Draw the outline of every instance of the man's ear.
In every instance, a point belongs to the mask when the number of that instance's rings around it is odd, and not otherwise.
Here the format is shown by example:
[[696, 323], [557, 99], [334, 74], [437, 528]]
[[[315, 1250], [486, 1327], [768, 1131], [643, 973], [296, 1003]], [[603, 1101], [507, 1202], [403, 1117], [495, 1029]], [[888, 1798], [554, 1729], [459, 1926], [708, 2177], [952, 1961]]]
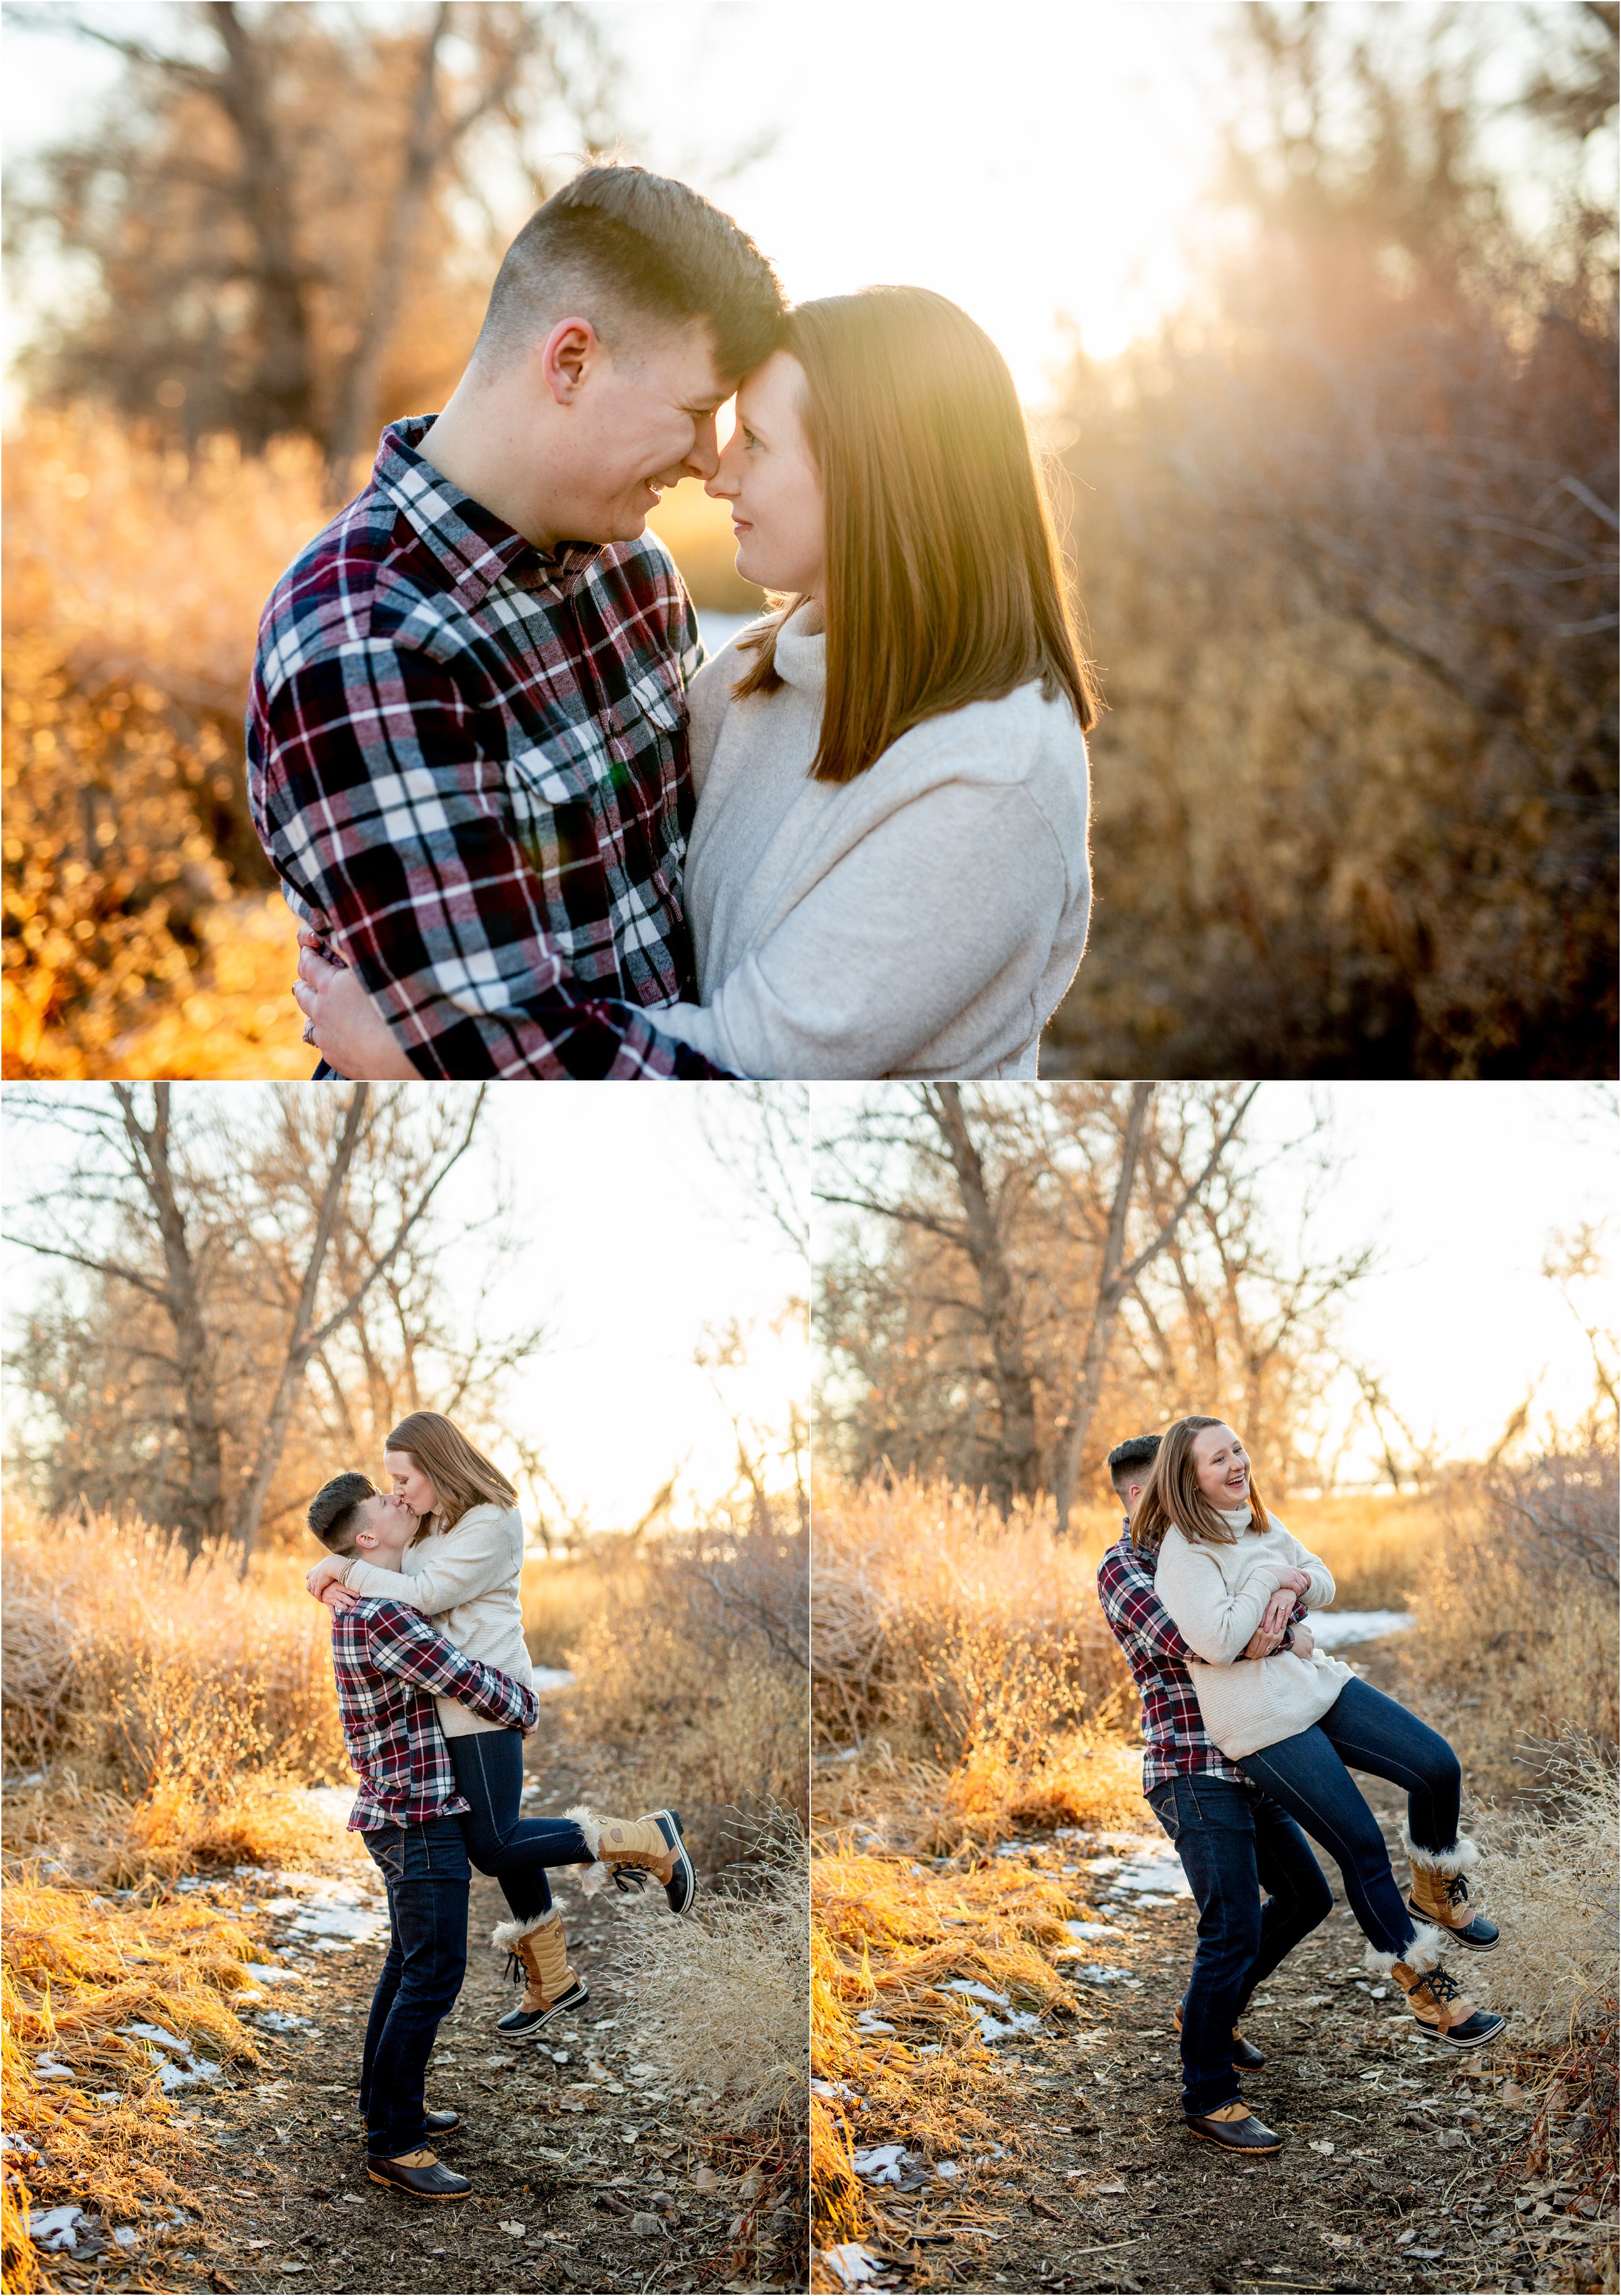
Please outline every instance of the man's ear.
[[577, 398], [590, 371], [604, 356], [601, 341], [590, 320], [576, 316], [559, 321], [552, 329], [540, 349], [540, 365], [546, 386], [558, 405], [569, 405]]

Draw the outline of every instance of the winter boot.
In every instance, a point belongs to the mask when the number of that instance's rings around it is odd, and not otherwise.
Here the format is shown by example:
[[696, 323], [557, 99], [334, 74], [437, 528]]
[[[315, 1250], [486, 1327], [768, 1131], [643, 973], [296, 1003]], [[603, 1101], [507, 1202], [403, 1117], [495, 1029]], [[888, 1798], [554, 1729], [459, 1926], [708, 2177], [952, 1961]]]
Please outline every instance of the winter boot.
[[432, 2201], [462, 2199], [472, 2190], [470, 2179], [445, 2168], [430, 2147], [424, 2147], [391, 2160], [368, 2156], [367, 2171], [371, 2180], [404, 2191], [413, 2197]]
[[1389, 1974], [1405, 1995], [1409, 2007], [1428, 2037], [1451, 2048], [1464, 2051], [1475, 2050], [1500, 2034], [1507, 2021], [1500, 2013], [1478, 2008], [1464, 1996], [1457, 1983], [1438, 1962], [1423, 1972], [1416, 1970], [1399, 1959], [1391, 1963]]
[[602, 1816], [585, 1808], [575, 1808], [567, 1814], [578, 1825], [596, 1859], [622, 1895], [644, 1890], [649, 1874], [665, 1886], [667, 1899], [673, 1913], [684, 1914], [696, 1894], [696, 1873], [684, 1843], [679, 1813], [666, 1808], [633, 1822]]
[[1205, 2115], [1184, 2115], [1184, 2125], [1195, 2136], [1227, 2150], [1257, 2154], [1276, 2152], [1281, 2149], [1282, 2139], [1256, 2116], [1241, 2099]]
[[1470, 1886], [1466, 1876], [1478, 1861], [1478, 1848], [1466, 1837], [1460, 1836], [1450, 1849], [1433, 1851], [1415, 1844], [1405, 1823], [1401, 1834], [1412, 1871], [1412, 1886], [1406, 1903], [1417, 1917], [1445, 1931], [1452, 1942], [1479, 1951], [1493, 1951], [1501, 1940], [1497, 1927], [1481, 1915], [1470, 1913]]
[[520, 2004], [498, 2020], [498, 2030], [513, 2035], [533, 2033], [554, 2016], [580, 2006], [589, 1998], [586, 1985], [569, 1965], [567, 1943], [560, 1916], [554, 1911], [522, 1921], [513, 1920], [497, 1924], [492, 1932], [492, 1945], [508, 1952], [514, 1981], [526, 1984]]
[[[1254, 2070], [1262, 2068], [1265, 2062], [1264, 2054], [1240, 2037], [1235, 2025], [1232, 2033], [1232, 2062], [1235, 2070]], [[1179, 2006], [1173, 2012], [1173, 2022], [1179, 2038], [1183, 2030], [1183, 2009]]]

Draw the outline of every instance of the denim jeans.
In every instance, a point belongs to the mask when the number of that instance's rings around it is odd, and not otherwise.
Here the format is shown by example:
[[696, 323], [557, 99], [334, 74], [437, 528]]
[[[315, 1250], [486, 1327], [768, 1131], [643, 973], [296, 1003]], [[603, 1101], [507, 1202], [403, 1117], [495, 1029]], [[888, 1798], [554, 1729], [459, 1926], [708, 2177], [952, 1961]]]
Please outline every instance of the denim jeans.
[[519, 1817], [522, 1775], [522, 1734], [503, 1728], [446, 1738], [459, 1792], [471, 1806], [460, 1820], [469, 1857], [479, 1871], [496, 1878], [514, 1917], [526, 1920], [551, 1909], [552, 1898], [544, 1868], [551, 1866], [593, 1863], [593, 1853], [576, 1823], [566, 1820]]
[[1456, 1843], [1461, 1802], [1461, 1766], [1447, 1742], [1397, 1702], [1360, 1679], [1347, 1683], [1334, 1706], [1312, 1727], [1241, 1759], [1240, 1767], [1331, 1854], [1340, 1866], [1348, 1903], [1370, 1943], [1380, 1953], [1399, 1954], [1415, 1937], [1416, 1927], [1392, 1875], [1390, 1860], [1378, 1822], [1348, 1772], [1355, 1767], [1407, 1789], [1411, 1835], [1418, 1847], [1446, 1851]]
[[1232, 2030], [1256, 1988], [1332, 1909], [1332, 1890], [1299, 1826], [1264, 1794], [1213, 1774], [1176, 1776], [1154, 1789], [1147, 1799], [1177, 1849], [1199, 1912], [1192, 1974], [1182, 2007], [1183, 2110], [1188, 2116], [1205, 2115], [1240, 2099], [1240, 2087], [1232, 2062]]
[[470, 1867], [461, 1826], [455, 1817], [444, 1816], [417, 1825], [387, 1827], [364, 1833], [365, 1846], [386, 1879], [391, 1942], [375, 1988], [364, 2042], [359, 2107], [367, 2120], [367, 2152], [380, 2158], [396, 2158], [425, 2144], [424, 2076], [439, 2024], [459, 1995], [465, 1971]]

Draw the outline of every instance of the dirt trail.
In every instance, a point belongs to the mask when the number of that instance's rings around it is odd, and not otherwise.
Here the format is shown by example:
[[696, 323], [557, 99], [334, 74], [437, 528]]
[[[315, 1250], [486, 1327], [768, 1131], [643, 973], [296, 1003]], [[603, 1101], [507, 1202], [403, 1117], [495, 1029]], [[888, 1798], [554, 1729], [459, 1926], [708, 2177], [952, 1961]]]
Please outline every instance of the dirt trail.
[[[1249, 2102], [1287, 2140], [1281, 2154], [1248, 2163], [1194, 2140], [1181, 2125], [1179, 2048], [1171, 2021], [1191, 1964], [1196, 1915], [1191, 1900], [1146, 1906], [1128, 1898], [1099, 1910], [1128, 1933], [1105, 1948], [1128, 1974], [1106, 1988], [1078, 1983], [1079, 2020], [1046, 2020], [1029, 2038], [998, 2045], [1003, 2066], [1019, 2068], [1017, 2101], [1003, 2112], [1003, 2159], [972, 2146], [949, 2191], [955, 2207], [990, 2212], [983, 2231], [943, 2238], [943, 2189], [880, 2196], [888, 2236], [872, 2244], [887, 2268], [877, 2284], [1088, 2291], [1452, 2291], [1615, 2288], [1604, 2259], [1612, 2227], [1565, 2210], [1568, 2194], [1514, 2174], [1535, 2107], [1491, 2057], [1454, 2055], [1421, 2038], [1398, 1993], [1378, 1997], [1363, 1962], [1363, 1940], [1337, 1889], [1335, 1912], [1266, 1984], [1244, 2027], [1268, 2062], [1245, 2082]], [[1076, 1873], [1077, 1846], [1045, 1837], [1020, 1842], [1031, 1868]], [[1371, 1795], [1399, 1872], [1401, 1801]], [[1481, 2000], [1493, 2001], [1490, 1956], [1458, 1956]]]
[[[544, 2047], [509, 2041], [494, 2025], [515, 1997], [487, 1939], [505, 1908], [493, 1882], [474, 1877], [467, 1983], [430, 2065], [429, 2104], [459, 2109], [464, 2126], [441, 2146], [446, 2162], [473, 2180], [469, 2200], [428, 2206], [378, 2186], [366, 2177], [355, 2106], [356, 2080], [369, 2001], [386, 1940], [302, 1958], [299, 1982], [274, 1988], [274, 2009], [310, 2020], [316, 2029], [269, 2043], [262, 2069], [235, 2091], [200, 2107], [217, 2158], [198, 2181], [202, 2258], [217, 2289], [341, 2292], [749, 2289], [802, 2284], [803, 2210], [790, 2200], [786, 2165], [769, 2157], [764, 2139], [720, 2136], [662, 2082], [640, 2049], [617, 1931], [643, 1917], [567, 1885], [559, 1895], [575, 1964], [590, 1986], [591, 2003], [572, 2020], [544, 2029]], [[582, 1796], [582, 1778], [565, 1758], [536, 1765], [542, 1792], [525, 1812], [557, 1815]]]

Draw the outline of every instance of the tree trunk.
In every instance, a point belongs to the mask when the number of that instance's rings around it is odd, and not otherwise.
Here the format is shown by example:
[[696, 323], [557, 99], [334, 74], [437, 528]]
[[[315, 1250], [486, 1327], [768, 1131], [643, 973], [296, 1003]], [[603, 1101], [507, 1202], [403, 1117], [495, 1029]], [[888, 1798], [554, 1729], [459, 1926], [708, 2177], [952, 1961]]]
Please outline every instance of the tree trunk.
[[407, 122], [405, 161], [399, 188], [390, 209], [372, 279], [371, 292], [358, 340], [345, 371], [328, 454], [328, 486], [335, 500], [348, 495], [357, 458], [369, 448], [381, 366], [395, 326], [410, 253], [436, 170], [445, 153], [444, 139], [435, 134], [438, 53], [450, 21], [450, 7], [443, 0], [423, 40]]
[[174, 1330], [187, 1456], [187, 1482], [183, 1502], [182, 1535], [189, 1554], [196, 1554], [206, 1542], [222, 1537], [226, 1526], [222, 1427], [213, 1374], [214, 1349], [203, 1319], [198, 1274], [171, 1162], [171, 1107], [168, 1084], [153, 1085], [153, 1114], [151, 1128], [142, 1125], [132, 1089], [124, 1086], [112, 1086], [141, 1185], [146, 1193], [160, 1238], [166, 1274], [163, 1303]]
[[1009, 1266], [980, 1157], [962, 1105], [960, 1087], [954, 1083], [935, 1086], [928, 1094], [930, 1108], [953, 1163], [964, 1216], [966, 1250], [975, 1271], [993, 1357], [993, 1376], [999, 1404], [1002, 1449], [1008, 1497], [1032, 1495], [1038, 1483], [1036, 1383], [1027, 1362], [1018, 1308], [1018, 1289]]
[[262, 1518], [265, 1497], [282, 1451], [298, 1395], [309, 1363], [322, 1340], [311, 1333], [319, 1287], [348, 1171], [358, 1144], [370, 1087], [362, 1082], [354, 1086], [326, 1182], [276, 1390], [263, 1429], [254, 1469], [239, 1499], [234, 1530], [240, 1547], [239, 1569], [244, 1576]]
[[1132, 1087], [1119, 1171], [1113, 1197], [1099, 1281], [1076, 1382], [1068, 1427], [1060, 1443], [1054, 1484], [1057, 1536], [1067, 1537], [1101, 1382], [1118, 1314], [1130, 1283], [1121, 1280], [1126, 1226], [1146, 1120], [1153, 1095], [1152, 1084], [1136, 1081]]
[[312, 358], [305, 295], [306, 270], [298, 255], [293, 219], [285, 188], [292, 171], [281, 152], [266, 94], [266, 70], [253, 37], [232, 0], [211, 0], [209, 14], [226, 52], [226, 67], [216, 81], [217, 94], [235, 129], [243, 159], [242, 222], [257, 239], [259, 340], [256, 372], [250, 390], [262, 436], [314, 430]]

